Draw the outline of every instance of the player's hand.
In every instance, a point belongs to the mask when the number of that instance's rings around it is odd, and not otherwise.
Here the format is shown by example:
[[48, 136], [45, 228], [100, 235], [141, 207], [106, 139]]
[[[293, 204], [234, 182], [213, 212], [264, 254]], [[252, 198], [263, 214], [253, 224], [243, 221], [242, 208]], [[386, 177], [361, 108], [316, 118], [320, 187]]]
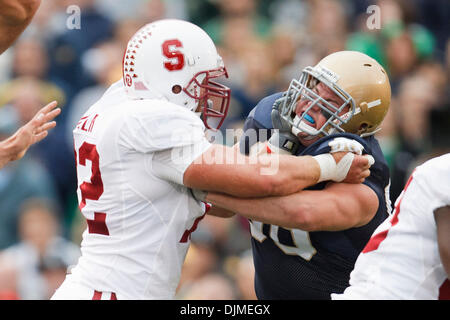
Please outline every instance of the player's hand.
[[320, 168], [320, 176], [318, 182], [326, 181], [329, 180], [337, 182], [358, 183], [362, 183], [370, 174], [370, 166], [375, 162], [373, 157], [370, 155], [361, 155], [365, 147], [355, 140], [342, 137], [332, 139], [329, 143], [331, 150], [329, 154], [323, 154], [313, 157], [318, 161]]
[[281, 105], [285, 103], [286, 98], [287, 97], [283, 96], [276, 100], [272, 106], [271, 117], [273, 127], [275, 130], [268, 142], [268, 146], [271, 152], [285, 154], [296, 154], [300, 145], [298, 138], [291, 132], [292, 128], [291, 123], [284, 118], [281, 114]]
[[4, 141], [5, 145], [8, 150], [8, 160], [13, 161], [22, 158], [30, 146], [44, 139], [48, 135], [48, 131], [56, 126], [56, 122], [52, 120], [61, 113], [61, 108], [56, 108], [57, 102], [55, 101], [48, 104], [37, 112], [33, 119], [16, 131], [14, 135]]
[[340, 171], [340, 178], [338, 178], [339, 182], [352, 183], [362, 183], [370, 174], [370, 168], [374, 161], [373, 157], [369, 155], [359, 155], [349, 152], [338, 152], [332, 154], [337, 166], [336, 170]]
[[374, 162], [373, 157], [369, 155], [365, 156], [361, 156], [364, 148], [358, 141], [343, 137], [338, 137], [329, 142], [331, 149], [330, 153], [332, 154], [337, 166], [337, 170], [340, 171], [340, 179], [344, 178], [343, 182], [352, 183], [362, 183], [370, 174], [369, 168]]

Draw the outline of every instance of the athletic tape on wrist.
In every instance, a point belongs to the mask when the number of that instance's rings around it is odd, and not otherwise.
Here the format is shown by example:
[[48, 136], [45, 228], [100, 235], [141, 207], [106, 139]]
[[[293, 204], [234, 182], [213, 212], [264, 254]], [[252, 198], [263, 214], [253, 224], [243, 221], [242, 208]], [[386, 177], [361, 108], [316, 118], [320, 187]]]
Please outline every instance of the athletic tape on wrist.
[[355, 154], [350, 152], [349, 152], [340, 160], [336, 166], [336, 170], [334, 179], [331, 180], [338, 182], [339, 182], [343, 181], [346, 177], [353, 161]]
[[320, 169], [320, 176], [318, 182], [318, 183], [324, 181], [333, 180], [336, 174], [336, 163], [332, 155], [327, 153], [328, 154], [322, 154], [312, 157], [318, 162]]

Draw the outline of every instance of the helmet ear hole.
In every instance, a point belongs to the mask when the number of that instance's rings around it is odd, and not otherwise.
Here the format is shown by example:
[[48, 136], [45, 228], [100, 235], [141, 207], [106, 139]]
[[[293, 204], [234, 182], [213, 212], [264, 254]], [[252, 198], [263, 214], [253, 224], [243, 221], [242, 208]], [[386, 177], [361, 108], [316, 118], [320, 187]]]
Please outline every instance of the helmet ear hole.
[[174, 85], [172, 88], [172, 92], [175, 94], [179, 94], [182, 90], [181, 86], [179, 85]]
[[361, 124], [358, 130], [358, 134], [362, 134], [362, 133], [366, 132], [369, 127], [369, 125], [368, 124], [364, 122], [364, 123]]

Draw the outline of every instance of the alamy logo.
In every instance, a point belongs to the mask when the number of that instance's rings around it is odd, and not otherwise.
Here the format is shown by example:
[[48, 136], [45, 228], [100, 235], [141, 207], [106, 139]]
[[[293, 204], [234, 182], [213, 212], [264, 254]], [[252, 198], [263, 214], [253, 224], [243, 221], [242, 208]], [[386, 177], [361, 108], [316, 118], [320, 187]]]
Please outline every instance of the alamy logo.
[[377, 30], [381, 29], [381, 10], [379, 6], [375, 5], [369, 5], [365, 13], [370, 14], [366, 22], [366, 25], [369, 30], [372, 30], [377, 29]]
[[67, 7], [66, 12], [69, 16], [66, 21], [66, 26], [69, 30], [73, 30], [75, 29], [80, 30], [81, 28], [81, 10], [79, 6], [75, 5], [71, 5]]

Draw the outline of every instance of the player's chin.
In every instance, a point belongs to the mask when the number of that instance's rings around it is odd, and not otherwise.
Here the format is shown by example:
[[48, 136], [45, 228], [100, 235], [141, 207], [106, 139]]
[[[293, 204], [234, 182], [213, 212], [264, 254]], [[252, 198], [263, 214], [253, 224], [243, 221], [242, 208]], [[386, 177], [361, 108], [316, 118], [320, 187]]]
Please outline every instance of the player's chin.
[[303, 132], [302, 132], [298, 134], [297, 133], [297, 137], [302, 145], [304, 146], [308, 146], [312, 144], [321, 138], [318, 136], [312, 136], [307, 134]]

